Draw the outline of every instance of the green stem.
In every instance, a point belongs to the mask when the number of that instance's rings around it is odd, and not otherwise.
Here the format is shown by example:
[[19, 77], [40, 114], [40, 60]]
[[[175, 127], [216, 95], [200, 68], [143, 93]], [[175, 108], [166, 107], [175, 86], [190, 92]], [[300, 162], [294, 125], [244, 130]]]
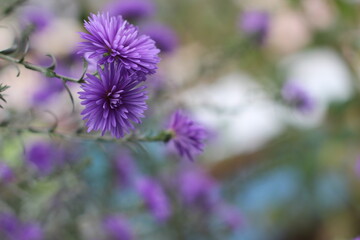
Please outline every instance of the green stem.
[[121, 143], [134, 141], [149, 142], [164, 142], [164, 143], [168, 142], [171, 138], [173, 136], [171, 132], [167, 131], [160, 131], [157, 135], [153, 136], [144, 136], [128, 135], [123, 138], [119, 139], [114, 138], [110, 137], [103, 137], [89, 134], [85, 134], [80, 132], [76, 132], [72, 134], [68, 134], [59, 132], [54, 129], [42, 129], [30, 127], [15, 127], [9, 126], [9, 122], [0, 123], [0, 128], [4, 128], [13, 132], [21, 133], [26, 132], [37, 134], [43, 134], [58, 137], [64, 139], [75, 139], [88, 141], [103, 142], [116, 142]]
[[61, 75], [55, 72], [53, 69], [39, 66], [28, 62], [23, 59], [19, 59], [6, 55], [0, 53], [0, 59], [6, 60], [6, 61], [18, 64], [23, 66], [28, 69], [42, 73], [48, 77], [53, 77], [58, 78], [65, 82], [72, 82], [79, 83], [83, 83], [85, 82], [83, 79], [83, 78], [78, 79], [67, 77], [63, 75]]

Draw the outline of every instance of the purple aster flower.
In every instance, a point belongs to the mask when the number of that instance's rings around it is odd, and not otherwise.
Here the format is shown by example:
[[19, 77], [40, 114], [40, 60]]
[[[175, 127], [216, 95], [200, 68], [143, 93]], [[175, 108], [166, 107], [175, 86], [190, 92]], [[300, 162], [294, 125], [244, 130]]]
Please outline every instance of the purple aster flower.
[[80, 97], [83, 101], [80, 103], [86, 107], [81, 113], [87, 121], [88, 132], [93, 130], [98, 131], [98, 130], [102, 131], [103, 136], [107, 131], [117, 138], [123, 137], [126, 134], [132, 129], [134, 129], [132, 122], [141, 123], [140, 118], [144, 117], [143, 113], [147, 108], [146, 102], [147, 96], [145, 90], [144, 92], [145, 86], [139, 86], [139, 82], [136, 75], [129, 75], [124, 67], [115, 63], [106, 64], [103, 69], [99, 66], [98, 71], [100, 78], [87, 74], [86, 82], [81, 87], [83, 91], [79, 92]]
[[14, 180], [15, 177], [13, 172], [11, 168], [6, 164], [4, 162], [0, 162], [0, 183], [8, 183]]
[[152, 0], [117, 0], [109, 3], [105, 8], [105, 10], [109, 12], [111, 16], [115, 16], [120, 15], [125, 19], [132, 22], [135, 22], [140, 20], [146, 18], [153, 16], [155, 13], [155, 6]]
[[46, 175], [50, 174], [53, 170], [63, 162], [63, 152], [58, 148], [52, 144], [47, 142], [35, 142], [27, 148], [26, 155], [26, 160], [27, 164], [33, 168], [41, 175]]
[[259, 44], [263, 44], [268, 33], [269, 27], [269, 14], [265, 12], [261, 11], [247, 11], [240, 16], [239, 24], [239, 28], [247, 34], [254, 37]]
[[106, 240], [130, 240], [134, 239], [132, 230], [130, 225], [126, 220], [126, 219], [120, 216], [114, 216], [109, 216], [103, 220], [103, 228], [106, 236], [107, 236]]
[[198, 123], [194, 121], [180, 110], [177, 110], [171, 117], [168, 129], [172, 134], [172, 138], [170, 139], [168, 143], [172, 149], [174, 149], [181, 157], [186, 158], [193, 161], [195, 156], [203, 151], [204, 147], [204, 142], [208, 134], [206, 130], [203, 126]]
[[0, 237], [2, 233], [5, 236], [7, 240], [42, 240], [43, 238], [43, 232], [39, 225], [36, 223], [29, 223], [31, 222], [26, 223], [22, 222], [12, 214], [1, 214], [0, 219]]
[[118, 62], [128, 70], [132, 72], [135, 71], [139, 71], [145, 74], [153, 74], [157, 68], [157, 64], [160, 60], [158, 56], [159, 50], [155, 46], [155, 42], [146, 35], [139, 35], [138, 29], [129, 23], [120, 16], [114, 16], [110, 17], [109, 13], [103, 14], [98, 13], [97, 15], [93, 14], [89, 17], [89, 21], [84, 24], [89, 33], [80, 33], [81, 37], [87, 41], [80, 43], [80, 53], [84, 54], [88, 52], [91, 52], [90, 58], [95, 57], [100, 57], [98, 64], [110, 63], [115, 61]]
[[190, 169], [183, 170], [180, 174], [178, 179], [179, 183], [179, 191], [182, 198], [185, 204], [198, 208], [205, 211], [208, 211], [214, 208], [219, 199], [217, 183], [207, 174], [203, 170], [194, 168], [190, 170]]
[[136, 188], [140, 195], [143, 199], [147, 207], [152, 214], [157, 220], [161, 222], [167, 220], [171, 214], [171, 210], [169, 202], [167, 197], [162, 187], [156, 180], [149, 178], [140, 178], [136, 183]]
[[315, 106], [315, 102], [308, 92], [307, 92], [299, 85], [293, 82], [289, 82], [284, 85], [284, 86], [282, 90], [282, 96], [286, 102], [300, 111], [304, 113], [308, 113], [312, 111], [313, 110]]
[[152, 39], [154, 40], [156, 45], [160, 50], [163, 53], [169, 53], [171, 52], [177, 47], [178, 43], [178, 39], [176, 33], [169, 27], [165, 25], [158, 23], [155, 23], [144, 26], [142, 29], [142, 32], [147, 35]]
[[48, 27], [51, 22], [53, 18], [53, 16], [49, 11], [48, 9], [36, 7], [26, 7], [21, 14], [21, 23], [23, 26], [32, 25], [34, 26], [36, 31], [38, 32], [42, 31]]

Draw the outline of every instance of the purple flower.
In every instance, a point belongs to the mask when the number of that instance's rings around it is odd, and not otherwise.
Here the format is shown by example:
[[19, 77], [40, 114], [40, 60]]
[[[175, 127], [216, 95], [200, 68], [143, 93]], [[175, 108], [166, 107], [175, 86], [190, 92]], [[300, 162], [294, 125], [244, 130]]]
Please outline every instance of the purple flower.
[[120, 216], [114, 216], [109, 216], [103, 220], [103, 228], [107, 237], [108, 240], [130, 240], [134, 239], [130, 224], [126, 221], [126, 219]]
[[97, 15], [93, 14], [89, 17], [89, 21], [84, 24], [89, 33], [79, 33], [85, 42], [80, 43], [80, 53], [84, 54], [88, 52], [91, 52], [90, 58], [95, 57], [100, 57], [98, 64], [110, 63], [115, 61], [119, 63], [131, 72], [135, 71], [139, 71], [145, 74], [153, 74], [157, 68], [157, 64], [160, 60], [158, 56], [159, 50], [155, 46], [155, 42], [146, 35], [139, 35], [137, 28], [130, 24], [120, 16], [114, 16], [110, 17], [109, 13], [103, 14], [98, 13]]
[[60, 149], [56, 148], [53, 144], [45, 142], [36, 142], [29, 146], [26, 152], [26, 160], [27, 164], [34, 168], [40, 175], [45, 175], [49, 174], [53, 171], [55, 167], [59, 166], [62, 163], [63, 159], [63, 153]]
[[104, 8], [109, 12], [111, 16], [115, 16], [120, 15], [125, 19], [132, 22], [134, 21], [138, 21], [145, 18], [150, 17], [155, 14], [155, 8], [154, 3], [150, 0], [126, 0], [118, 1], [120, 0], [116, 0], [111, 2]]
[[15, 177], [13, 172], [11, 168], [6, 164], [4, 162], [0, 162], [0, 183], [8, 183], [14, 180]]
[[61, 80], [56, 78], [44, 78], [45, 80], [44, 84], [41, 87], [33, 96], [33, 100], [35, 104], [43, 104], [47, 102], [50, 98], [58, 93], [62, 92], [65, 88]]
[[[37, 105], [46, 104], [52, 97], [56, 96], [66, 89], [65, 88], [62, 80], [57, 78], [42, 77], [44, 76], [42, 74], [41, 76], [41, 85], [39, 89], [37, 90], [33, 96], [33, 101], [35, 105]], [[56, 69], [55, 68], [56, 73], [58, 73], [67, 76], [71, 76], [69, 69], [69, 67], [65, 65], [63, 61], [61, 62], [57, 62]], [[50, 58], [45, 58], [47, 59], [41, 59], [38, 63], [42, 66], [48, 66], [52, 63]]]
[[21, 230], [18, 231], [18, 233], [14, 239], [19, 240], [39, 240], [43, 239], [43, 235], [42, 230], [38, 224], [34, 223], [27, 223], [22, 225]]
[[262, 44], [267, 36], [269, 28], [269, 14], [265, 12], [259, 11], [247, 11], [240, 16], [239, 24], [239, 28], [249, 35], [255, 37], [256, 41], [260, 44]]
[[207, 132], [203, 126], [198, 123], [194, 121], [180, 110], [177, 110], [171, 117], [168, 129], [173, 135], [169, 142], [170, 146], [182, 157], [193, 161], [195, 156], [203, 151], [204, 147], [204, 142], [207, 137]]
[[147, 96], [145, 90], [144, 92], [145, 86], [139, 86], [139, 82], [136, 75], [129, 75], [124, 67], [115, 63], [110, 64], [106, 64], [103, 69], [99, 66], [98, 71], [100, 78], [87, 74], [86, 82], [81, 87], [83, 91], [79, 92], [80, 98], [84, 100], [80, 103], [86, 107], [81, 113], [87, 121], [88, 132], [93, 130], [98, 131], [98, 130], [102, 131], [103, 136], [107, 131], [117, 138], [122, 137], [132, 129], [134, 129], [132, 122], [141, 123], [140, 118], [144, 117], [143, 113], [147, 108], [146, 102]]
[[13, 215], [11, 214], [1, 214], [0, 219], [0, 233], [7, 237], [6, 239], [9, 240], [42, 240], [43, 238], [43, 232], [39, 225], [36, 223], [26, 223], [22, 222]]
[[164, 221], [169, 218], [171, 214], [171, 210], [169, 202], [167, 197], [162, 187], [156, 180], [149, 178], [140, 178], [136, 183], [136, 188], [140, 195], [143, 199], [147, 207], [154, 217], [159, 221]]
[[53, 18], [52, 14], [46, 9], [42, 8], [34, 7], [28, 7], [24, 9], [24, 10], [21, 14], [21, 18], [22, 24], [23, 26], [32, 25], [34, 26], [36, 31], [38, 32], [42, 31], [47, 28]]
[[115, 165], [114, 167], [116, 174], [117, 181], [120, 186], [128, 186], [132, 184], [133, 180], [133, 176], [135, 175], [136, 167], [132, 158], [128, 152], [122, 151], [122, 152], [118, 154], [118, 156], [115, 161]]
[[360, 156], [358, 156], [356, 161], [355, 164], [355, 170], [354, 168], [356, 175], [356, 176], [360, 178]]
[[99, 62], [100, 57], [94, 57], [92, 58], [88, 57], [92, 54], [90, 52], [86, 52], [88, 53], [85, 53], [83, 57], [84, 57], [84, 58], [87, 62], [88, 63], [87, 72], [91, 73], [95, 73], [97, 70], [98, 60]]
[[154, 24], [150, 24], [143, 27], [142, 32], [147, 35], [152, 39], [154, 40], [156, 45], [160, 50], [163, 53], [169, 53], [171, 52], [177, 47], [178, 43], [178, 39], [176, 33], [169, 27], [165, 25], [158, 23], [152, 23]]
[[19, 224], [19, 220], [13, 215], [8, 213], [1, 213], [0, 216], [0, 232], [4, 234], [11, 235], [15, 234], [16, 230], [17, 229]]
[[222, 204], [218, 209], [217, 214], [223, 221], [228, 227], [234, 230], [240, 227], [244, 224], [244, 220], [242, 216], [239, 212], [235, 207], [224, 204]]
[[282, 96], [286, 102], [300, 111], [304, 113], [308, 113], [312, 111], [314, 109], [315, 105], [314, 99], [310, 96], [308, 92], [307, 92], [299, 85], [293, 82], [289, 82], [284, 85], [284, 86], [282, 90]]
[[213, 179], [202, 170], [194, 168], [192, 169], [186, 169], [181, 172], [179, 176], [179, 192], [185, 204], [198, 208], [205, 211], [208, 211], [214, 208], [219, 198], [217, 185], [214, 179]]

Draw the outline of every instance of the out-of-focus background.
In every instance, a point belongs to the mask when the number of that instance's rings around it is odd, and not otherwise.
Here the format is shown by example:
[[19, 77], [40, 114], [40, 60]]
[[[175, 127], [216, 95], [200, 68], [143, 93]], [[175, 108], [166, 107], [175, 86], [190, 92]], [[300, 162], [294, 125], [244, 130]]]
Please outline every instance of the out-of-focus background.
[[[76, 78], [81, 76], [83, 68], [81, 57], [76, 54], [80, 38], [78, 32], [84, 32], [83, 23], [91, 13], [108, 11], [112, 15], [120, 14], [130, 22], [139, 27], [139, 31], [152, 37], [161, 50], [159, 70], [147, 80], [149, 96], [147, 116], [137, 130], [145, 132], [157, 131], [163, 127], [170, 113], [177, 108], [186, 109], [199, 122], [205, 125], [211, 133], [204, 152], [194, 163], [174, 156], [162, 143], [108, 143], [89, 141], [70, 137], [84, 125], [80, 115], [81, 107], [78, 97], [79, 85], [69, 83], [69, 90], [74, 96], [75, 108], [60, 80], [48, 78], [37, 72], [0, 60], [0, 82], [10, 86], [5, 95], [7, 101], [0, 110], [0, 122], [15, 121], [12, 127], [0, 128], [0, 239], [12, 239], [6, 229], [21, 231], [15, 240], [62, 239], [70, 240], [129, 239], [158, 239], [301, 240], [351, 240], [360, 234], [360, 74], [360, 1], [352, 0], [120, 0], [109, 1], [87, 0], [0, 0], [0, 50], [8, 49], [31, 23], [37, 27], [29, 38], [30, 47], [25, 60], [45, 67], [52, 63], [47, 54], [51, 54], [57, 59], [56, 72]], [[52, 126], [55, 122], [59, 131], [68, 134], [69, 138], [62, 138], [49, 134], [37, 134], [20, 128]]]

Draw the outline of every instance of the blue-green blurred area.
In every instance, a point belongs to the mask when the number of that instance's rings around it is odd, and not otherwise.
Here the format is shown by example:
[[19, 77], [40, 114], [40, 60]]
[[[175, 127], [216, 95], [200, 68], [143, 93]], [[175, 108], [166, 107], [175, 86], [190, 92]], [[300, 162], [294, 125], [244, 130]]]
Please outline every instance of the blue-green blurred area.
[[[163, 239], [194, 240], [211, 239], [248, 240], [351, 240], [360, 235], [360, 97], [359, 93], [360, 67], [360, 1], [351, 0], [132, 0], [148, 4], [138, 15], [127, 20], [139, 27], [139, 31], [147, 33], [153, 24], [159, 24], [167, 29], [155, 42], [164, 49], [160, 54], [161, 60], [157, 72], [146, 81], [149, 96], [147, 113], [141, 125], [137, 125], [135, 133], [144, 136], [152, 136], [165, 127], [170, 114], [177, 108], [186, 109], [211, 132], [204, 152], [193, 162], [181, 158], [169, 150], [164, 142], [138, 142], [130, 138], [118, 141], [102, 141], [99, 133], [89, 133], [90, 138], [78, 137], [87, 134], [80, 113], [83, 108], [78, 97], [79, 85], [69, 83], [68, 90], [37, 72], [0, 60], [0, 83], [11, 87], [0, 93], [6, 100], [0, 102], [0, 155], [0, 239], [14, 240], [1, 232], [2, 214], [11, 214], [24, 223], [36, 223], [41, 228], [42, 238], [19, 237], [15, 240], [99, 240]], [[129, 0], [108, 1], [86, 0], [0, 0], [0, 51], [7, 49], [23, 34], [31, 18], [25, 15], [35, 9], [43, 13], [41, 21], [43, 28], [29, 36], [29, 47], [25, 57], [28, 62], [49, 66], [52, 62], [45, 54], [52, 54], [57, 60], [55, 71], [76, 78], [80, 77], [83, 70], [82, 60], [76, 53], [80, 38], [77, 32], [84, 32], [83, 24], [90, 14], [113, 9]], [[110, 237], [111, 227], [107, 226], [109, 216], [120, 217], [115, 231], [122, 232], [122, 237]], [[16, 46], [23, 51], [11, 52], [11, 56], [20, 57], [27, 45], [23, 43]], [[127, 236], [124, 229], [131, 229], [132, 237]], [[127, 224], [119, 224], [124, 218]], [[32, 129], [46, 129], [37, 132]]]

